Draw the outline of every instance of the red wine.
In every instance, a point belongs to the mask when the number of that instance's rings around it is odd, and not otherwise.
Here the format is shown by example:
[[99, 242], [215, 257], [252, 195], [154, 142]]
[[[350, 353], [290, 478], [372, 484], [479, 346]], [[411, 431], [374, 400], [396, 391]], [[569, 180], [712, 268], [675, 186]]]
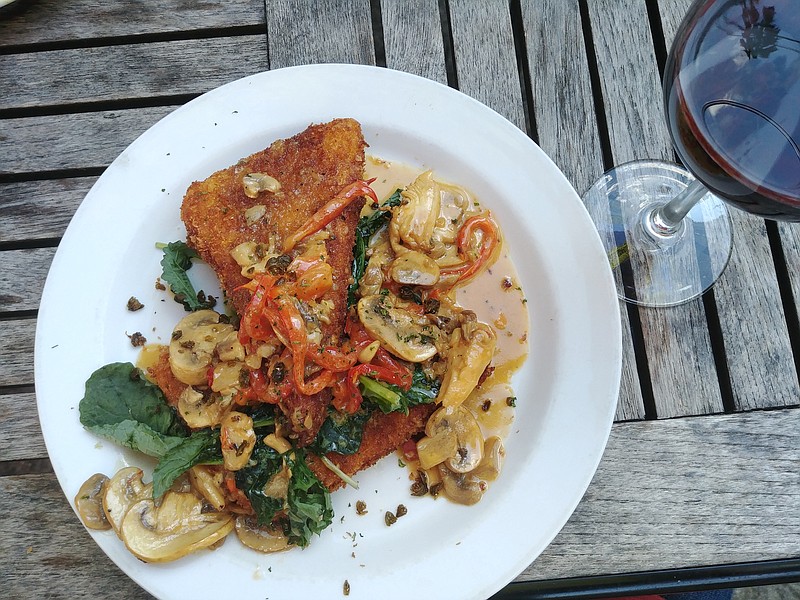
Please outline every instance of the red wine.
[[684, 165], [714, 193], [745, 210], [769, 218], [800, 221], [800, 0], [702, 0], [694, 3], [680, 26], [667, 62], [664, 77], [665, 108], [671, 136], [677, 152]]

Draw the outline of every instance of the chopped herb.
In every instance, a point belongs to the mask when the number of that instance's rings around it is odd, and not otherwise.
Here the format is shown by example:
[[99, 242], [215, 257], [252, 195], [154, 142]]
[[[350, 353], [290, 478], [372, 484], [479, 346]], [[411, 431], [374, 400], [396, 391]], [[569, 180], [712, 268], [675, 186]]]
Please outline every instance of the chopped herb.
[[385, 520], [385, 525], [390, 526], [396, 522], [397, 521], [397, 517], [390, 511], [386, 511], [384, 520]]
[[516, 397], [514, 396], [510, 396], [506, 398], [506, 404], [510, 407], [515, 407], [516, 405]]
[[491, 406], [491, 400], [487, 399], [482, 403], [481, 408], [484, 412], [488, 412], [490, 410]]
[[404, 504], [399, 504], [396, 510], [396, 517], [399, 518], [406, 515], [408, 511]]
[[356, 512], [358, 515], [362, 515], [367, 514], [367, 506], [365, 502], [359, 499], [356, 503]]
[[350, 592], [350, 585], [348, 581], [349, 580], [345, 580], [343, 584], [343, 595], [348, 596], [349, 596]]
[[422, 471], [418, 471], [414, 482], [411, 487], [411, 494], [418, 497], [423, 496], [427, 494], [429, 490], [428, 483], [428, 478], [426, 472], [421, 470]]

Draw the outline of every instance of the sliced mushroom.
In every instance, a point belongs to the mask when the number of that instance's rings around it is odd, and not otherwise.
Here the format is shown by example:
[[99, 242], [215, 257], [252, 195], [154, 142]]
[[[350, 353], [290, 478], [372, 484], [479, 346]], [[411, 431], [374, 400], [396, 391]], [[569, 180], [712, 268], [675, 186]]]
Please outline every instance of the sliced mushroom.
[[143, 471], [136, 467], [127, 467], [118, 471], [106, 484], [102, 499], [103, 509], [107, 519], [115, 531], [119, 535], [121, 523], [131, 506], [140, 500], [152, 495], [152, 484], [146, 484], [142, 483]]
[[488, 482], [496, 480], [501, 471], [505, 455], [505, 449], [501, 439], [496, 436], [492, 436], [485, 441], [484, 448], [484, 456], [481, 462], [472, 473], [476, 477]]
[[156, 507], [152, 499], [141, 500], [131, 507], [122, 522], [120, 530], [120, 536], [130, 551], [140, 559], [146, 562], [166, 562], [175, 560], [200, 549], [209, 547], [225, 537], [235, 527], [232, 515], [219, 512], [204, 512], [203, 501], [191, 493], [166, 492], [159, 507]]
[[435, 261], [424, 254], [416, 251], [409, 251], [397, 257], [391, 264], [389, 271], [391, 277], [396, 283], [407, 285], [433, 286], [439, 281], [440, 273], [439, 265]]
[[219, 323], [220, 315], [213, 310], [200, 310], [187, 315], [178, 323], [173, 331], [169, 349], [169, 355], [170, 365], [173, 373], [178, 380], [188, 385], [200, 385], [206, 383], [208, 367], [211, 363], [215, 349], [220, 340], [225, 338], [234, 329], [230, 324]]
[[251, 516], [240, 515], [236, 518], [235, 525], [235, 531], [240, 541], [246, 546], [257, 551], [265, 553], [271, 553], [285, 550], [292, 547], [289, 543], [287, 537], [276, 528], [269, 526], [259, 526], [255, 518]]
[[187, 386], [180, 395], [178, 400], [177, 407], [179, 413], [189, 427], [195, 429], [210, 427], [219, 424], [222, 417], [222, 405], [216, 402], [214, 397], [210, 395], [206, 395], [190, 386]]
[[403, 202], [392, 210], [393, 214], [390, 222], [389, 231], [392, 248], [397, 255], [401, 255], [411, 250], [426, 252], [432, 249], [435, 226], [440, 214], [441, 198], [441, 193], [430, 170], [421, 175], [401, 193]]
[[484, 450], [484, 440], [478, 422], [468, 409], [459, 406], [454, 408], [441, 407], [430, 416], [425, 429], [426, 436], [418, 442], [417, 449], [421, 466], [426, 469], [443, 462], [453, 471], [463, 473], [471, 471], [477, 467], [483, 458]]
[[246, 196], [250, 198], [257, 198], [260, 193], [266, 191], [274, 193], [280, 190], [281, 186], [280, 182], [266, 173], [260, 173], [256, 172], [245, 175], [242, 180], [243, 189]]
[[236, 411], [231, 411], [222, 419], [220, 431], [220, 441], [224, 464], [225, 468], [231, 471], [236, 471], [244, 467], [248, 462], [256, 441], [256, 437], [253, 427], [253, 420], [249, 415]]
[[200, 465], [196, 465], [188, 471], [189, 476], [193, 489], [199, 493], [216, 511], [220, 512], [224, 510], [226, 505], [225, 497], [222, 490], [223, 478], [223, 472], [218, 468], [212, 466]]
[[426, 319], [421, 318], [409, 311], [395, 307], [389, 295], [377, 294], [360, 299], [357, 306], [359, 319], [368, 333], [379, 341], [391, 353], [407, 361], [418, 363], [433, 357], [438, 351], [435, 343], [440, 331]]
[[450, 338], [450, 349], [447, 360], [447, 369], [437, 399], [443, 406], [452, 407], [459, 406], [476, 387], [482, 374], [493, 358], [496, 345], [496, 334], [490, 326], [479, 322], [469, 322], [454, 330]]
[[232, 328], [227, 334], [223, 334], [219, 336], [219, 340], [215, 350], [221, 361], [235, 361], [242, 362], [245, 358], [245, 350], [238, 338], [238, 332]]
[[87, 528], [94, 530], [107, 530], [112, 528], [105, 514], [102, 501], [105, 490], [105, 486], [109, 480], [108, 476], [98, 473], [93, 475], [83, 483], [75, 497], [74, 501], [76, 509], [82, 521]]
[[457, 473], [452, 471], [443, 464], [439, 464], [438, 470], [443, 486], [444, 493], [449, 499], [457, 503], [467, 505], [473, 505], [480, 501], [484, 492], [487, 488], [487, 484], [472, 473]]

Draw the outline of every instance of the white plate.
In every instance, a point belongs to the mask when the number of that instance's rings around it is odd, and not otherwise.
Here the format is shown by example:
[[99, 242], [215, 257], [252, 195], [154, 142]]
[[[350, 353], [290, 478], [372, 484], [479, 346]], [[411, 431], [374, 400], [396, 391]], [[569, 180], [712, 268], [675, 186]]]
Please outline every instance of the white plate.
[[[305, 550], [265, 556], [243, 548], [233, 536], [216, 553], [202, 552], [168, 565], [146, 565], [131, 556], [111, 531], [91, 534], [107, 555], [136, 582], [159, 598], [339, 598], [345, 579], [351, 584], [350, 598], [487, 598], [512, 580], [540, 554], [566, 522], [586, 490], [604, 450], [616, 406], [621, 364], [619, 309], [610, 270], [594, 228], [574, 190], [550, 159], [520, 130], [477, 101], [432, 81], [387, 69], [349, 65], [314, 65], [271, 71], [238, 80], [199, 97], [161, 120], [126, 149], [106, 170], [81, 204], [57, 251], [45, 287], [39, 313], [35, 355], [36, 391], [42, 428], [53, 468], [70, 503], [82, 482], [95, 471], [111, 474], [126, 463], [143, 464], [143, 458], [101, 441], [80, 427], [77, 408], [88, 374], [105, 363], [136, 359], [124, 332], [141, 331], [150, 341], [165, 340], [183, 309], [153, 288], [161, 258], [153, 243], [185, 238], [178, 210], [187, 186], [280, 138], [293, 135], [312, 123], [350, 116], [360, 120], [371, 154], [433, 169], [439, 177], [465, 186], [493, 211], [508, 241], [528, 299], [531, 321], [529, 358], [514, 380], [518, 402], [503, 474], [478, 505], [471, 507], [410, 496], [407, 474], [391, 456], [360, 476], [361, 489], [334, 493], [335, 523]], [[388, 529], [382, 515], [403, 502], [409, 513]], [[136, 295], [147, 308], [133, 314], [124, 309], [129, 296]], [[367, 502], [369, 514], [357, 517], [353, 507], [359, 498]]]

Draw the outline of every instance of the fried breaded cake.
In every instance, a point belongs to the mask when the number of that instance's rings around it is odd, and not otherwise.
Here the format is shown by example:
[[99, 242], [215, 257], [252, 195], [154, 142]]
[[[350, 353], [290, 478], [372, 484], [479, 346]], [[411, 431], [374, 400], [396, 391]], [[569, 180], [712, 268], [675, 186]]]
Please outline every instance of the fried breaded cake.
[[[192, 184], [185, 195], [181, 209], [181, 217], [187, 229], [187, 242], [216, 273], [226, 294], [240, 315], [252, 292], [235, 289], [249, 281], [241, 273], [241, 268], [231, 255], [231, 250], [243, 242], [253, 241], [265, 243], [273, 236], [279, 245], [346, 186], [363, 177], [365, 144], [359, 123], [352, 119], [338, 119], [328, 123], [312, 125], [302, 132], [288, 139], [276, 141], [268, 148], [243, 159], [233, 166], [216, 172], [206, 179]], [[326, 243], [334, 275], [334, 286], [326, 298], [334, 302], [338, 319], [327, 328], [338, 336], [342, 332], [346, 307], [346, 290], [350, 277], [355, 230], [363, 202], [354, 202], [330, 225], [332, 236]], [[263, 191], [255, 199], [246, 196], [242, 181], [245, 176], [253, 173], [266, 173], [279, 182], [281, 188], [275, 193]], [[244, 211], [256, 205], [263, 205], [266, 213], [250, 225]]]
[[[293, 137], [275, 142], [267, 149], [240, 160], [236, 165], [216, 172], [206, 179], [190, 186], [183, 200], [181, 216], [187, 230], [187, 242], [216, 273], [227, 297], [240, 316], [253, 293], [238, 287], [249, 281], [241, 273], [241, 267], [230, 254], [242, 242], [274, 243], [281, 248], [285, 239], [300, 228], [317, 211], [337, 195], [342, 189], [363, 177], [365, 144], [359, 123], [352, 119], [338, 119], [328, 123], [312, 125]], [[328, 226], [331, 234], [325, 243], [333, 273], [333, 287], [321, 298], [333, 303], [328, 322], [322, 325], [323, 343], [337, 345], [343, 332], [347, 305], [347, 289], [350, 279], [356, 227], [363, 203], [362, 199], [351, 204]], [[293, 395], [281, 404], [301, 447], [311, 442], [325, 418], [331, 397], [329, 389], [314, 396]], [[275, 192], [261, 191], [255, 199], [246, 195], [242, 178], [253, 173], [266, 174], [278, 181], [280, 188]], [[246, 211], [256, 205], [264, 207], [264, 215], [249, 224]]]

